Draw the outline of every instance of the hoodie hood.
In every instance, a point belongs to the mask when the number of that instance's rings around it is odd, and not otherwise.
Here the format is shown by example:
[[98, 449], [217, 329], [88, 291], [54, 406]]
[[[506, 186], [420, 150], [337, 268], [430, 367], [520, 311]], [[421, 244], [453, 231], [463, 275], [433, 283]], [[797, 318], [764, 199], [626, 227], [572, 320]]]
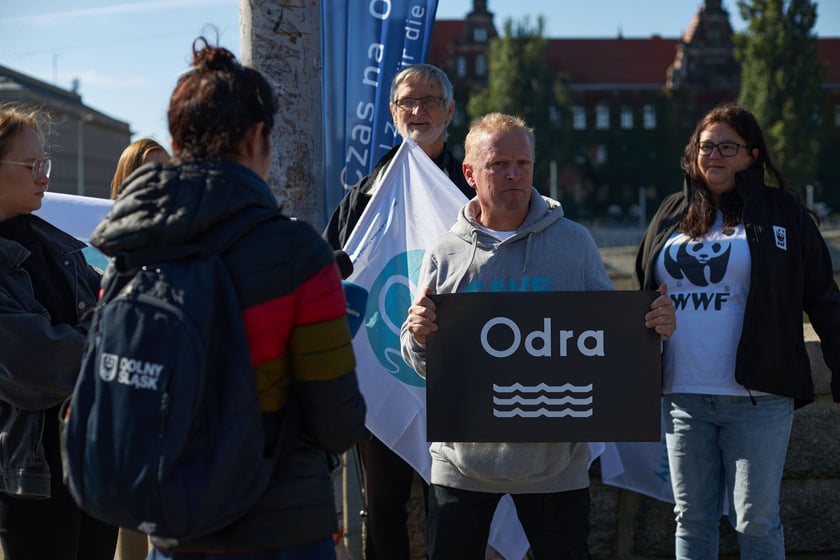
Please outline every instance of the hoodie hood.
[[231, 161], [155, 164], [142, 166], [129, 177], [126, 185], [106, 218], [96, 229], [91, 238], [91, 244], [108, 256], [113, 256], [120, 252], [158, 246], [172, 246], [191, 242], [216, 225], [225, 221], [249, 207], [277, 207], [276, 200], [268, 185], [250, 169]]
[[449, 232], [471, 246], [469, 258], [462, 270], [455, 285], [458, 286], [473, 264], [478, 251], [486, 251], [491, 252], [501, 245], [514, 243], [524, 238], [526, 242], [521, 274], [527, 274], [531, 259], [534, 235], [541, 232], [563, 218], [564, 214], [561, 203], [553, 199], [541, 196], [536, 189], [532, 187], [528, 213], [524, 221], [512, 236], [502, 242], [485, 231], [477, 218], [480, 212], [480, 206], [477, 198], [474, 198], [460, 210], [457, 220]]
[[[528, 213], [525, 219], [516, 232], [508, 241], [518, 239], [543, 230], [565, 216], [560, 202], [543, 196], [532, 186]], [[499, 242], [482, 231], [480, 223], [477, 218], [480, 212], [480, 206], [477, 198], [473, 198], [469, 203], [462, 207], [459, 213], [458, 219], [451, 229], [452, 233], [468, 242], [472, 242], [476, 234], [484, 243], [488, 242], [495, 244]]]

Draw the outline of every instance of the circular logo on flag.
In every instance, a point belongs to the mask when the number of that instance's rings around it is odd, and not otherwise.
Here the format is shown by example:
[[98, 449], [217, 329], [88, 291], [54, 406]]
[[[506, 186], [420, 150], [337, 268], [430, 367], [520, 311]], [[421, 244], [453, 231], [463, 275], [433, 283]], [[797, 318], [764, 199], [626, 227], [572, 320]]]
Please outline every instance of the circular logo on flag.
[[401, 328], [413, 299], [413, 287], [417, 283], [424, 250], [413, 250], [398, 254], [390, 259], [370, 287], [366, 311], [366, 332], [371, 349], [382, 367], [400, 381], [409, 385], [421, 387], [425, 385], [425, 381], [402, 359], [399, 336]]

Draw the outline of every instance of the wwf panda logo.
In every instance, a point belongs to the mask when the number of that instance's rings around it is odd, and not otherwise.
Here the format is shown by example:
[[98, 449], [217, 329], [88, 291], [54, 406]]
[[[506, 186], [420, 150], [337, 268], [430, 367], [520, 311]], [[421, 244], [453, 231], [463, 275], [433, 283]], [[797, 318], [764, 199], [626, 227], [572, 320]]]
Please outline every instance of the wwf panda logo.
[[[682, 243], [672, 245], [666, 249], [664, 257], [664, 264], [667, 271], [676, 280], [685, 278], [696, 286], [704, 287], [712, 283], [719, 283], [725, 276], [731, 251], [731, 243], [718, 241], [710, 242], [693, 242], [687, 240]], [[671, 255], [675, 248], [677, 248], [676, 257]]]

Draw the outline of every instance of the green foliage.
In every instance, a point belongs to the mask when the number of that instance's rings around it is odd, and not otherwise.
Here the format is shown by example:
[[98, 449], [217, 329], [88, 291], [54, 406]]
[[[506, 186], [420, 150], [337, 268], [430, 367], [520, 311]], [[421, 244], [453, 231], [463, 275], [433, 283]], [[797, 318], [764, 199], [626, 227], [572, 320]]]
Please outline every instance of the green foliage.
[[827, 69], [817, 61], [818, 40], [812, 32], [817, 16], [816, 4], [809, 0], [738, 0], [740, 15], [748, 24], [747, 32], [735, 35], [736, 58], [741, 64], [741, 89], [739, 102], [754, 112], [764, 131], [778, 164], [793, 181], [800, 186], [813, 179], [820, 147], [817, 140], [820, 126], [818, 115], [822, 106], [822, 89]]
[[547, 192], [549, 169], [551, 159], [562, 163], [571, 160], [569, 127], [572, 102], [567, 78], [561, 75], [553, 75], [546, 60], [547, 39], [543, 37], [544, 21], [542, 17], [537, 18], [536, 25], [532, 27], [528, 17], [515, 24], [510, 18], [504, 22], [502, 35], [490, 41], [488, 64], [488, 82], [486, 87], [472, 95], [467, 103], [467, 113], [472, 120], [491, 112], [500, 112], [520, 116], [533, 128], [536, 138], [534, 185], [543, 192]]

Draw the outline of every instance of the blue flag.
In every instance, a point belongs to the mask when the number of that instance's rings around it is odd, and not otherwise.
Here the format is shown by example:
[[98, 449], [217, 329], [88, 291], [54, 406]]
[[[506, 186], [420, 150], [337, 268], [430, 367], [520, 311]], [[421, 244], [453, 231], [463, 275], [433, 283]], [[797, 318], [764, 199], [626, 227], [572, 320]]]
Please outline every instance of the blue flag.
[[426, 61], [438, 0], [346, 0], [321, 2], [324, 120], [324, 195], [326, 220], [344, 196], [346, 188], [357, 182], [371, 171], [376, 163], [399, 139], [389, 111], [389, 93], [391, 80], [402, 68]]

